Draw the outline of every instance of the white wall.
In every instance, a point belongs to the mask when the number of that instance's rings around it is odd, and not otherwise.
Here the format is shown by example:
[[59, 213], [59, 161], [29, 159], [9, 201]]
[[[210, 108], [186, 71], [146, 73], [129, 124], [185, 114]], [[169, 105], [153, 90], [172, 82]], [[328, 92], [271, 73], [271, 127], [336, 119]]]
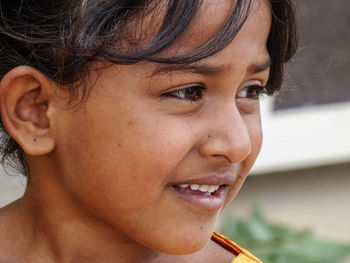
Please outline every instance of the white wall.
[[261, 106], [264, 137], [263, 148], [253, 169], [253, 173], [258, 174], [264, 174], [274, 172], [307, 168], [346, 162], [350, 162], [350, 103], [342, 103], [293, 109], [286, 110], [275, 112], [272, 110], [273, 104], [273, 98], [264, 98]]
[[256, 202], [259, 202], [266, 214], [267, 218], [274, 222], [286, 224], [298, 229], [310, 229], [314, 231], [317, 236], [332, 240], [350, 243], [350, 163], [340, 165], [301, 170], [297, 171], [283, 172], [277, 174], [250, 176], [247, 180], [240, 192], [227, 209], [226, 213], [239, 217], [244, 217], [248, 215]]
[[1, 166], [0, 167], [0, 207], [1, 207], [16, 199], [17, 199], [22, 196], [25, 188], [25, 180], [22, 176], [16, 175], [9, 175], [5, 174], [5, 173]]

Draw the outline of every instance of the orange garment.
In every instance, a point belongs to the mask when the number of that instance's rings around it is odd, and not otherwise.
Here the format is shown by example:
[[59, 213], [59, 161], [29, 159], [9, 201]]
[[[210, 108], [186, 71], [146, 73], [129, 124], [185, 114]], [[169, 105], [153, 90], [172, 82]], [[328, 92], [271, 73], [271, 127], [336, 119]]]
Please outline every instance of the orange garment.
[[237, 257], [230, 262], [233, 263], [262, 263], [262, 262], [250, 253], [239, 246], [227, 238], [215, 232], [214, 232], [211, 239], [219, 245], [221, 246], [232, 253]]

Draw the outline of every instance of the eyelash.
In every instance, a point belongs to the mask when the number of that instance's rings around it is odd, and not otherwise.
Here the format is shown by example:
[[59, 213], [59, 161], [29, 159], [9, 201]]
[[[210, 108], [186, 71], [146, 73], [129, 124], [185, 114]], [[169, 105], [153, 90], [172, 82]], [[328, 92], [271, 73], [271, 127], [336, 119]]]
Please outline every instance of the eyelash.
[[[258, 100], [259, 99], [264, 95], [267, 94], [267, 90], [265, 86], [255, 85], [251, 85], [253, 86], [249, 86], [239, 91], [237, 98], [241, 98], [254, 99]], [[239, 94], [246, 89], [248, 95], [248, 93], [255, 93], [251, 96], [246, 96], [240, 97]]]
[[[194, 102], [200, 100], [203, 96], [203, 91], [206, 89], [202, 86], [198, 85], [195, 85], [191, 86], [176, 90], [172, 91], [162, 94], [162, 97], [166, 99], [171, 98], [172, 98]], [[239, 91], [237, 98], [255, 99], [257, 100], [267, 93], [266, 87], [257, 85], [253, 85], [248, 87], [247, 87]], [[244, 96], [240, 97], [239, 94], [240, 93], [245, 90], [246, 90], [248, 94], [254, 92], [254, 96]], [[186, 95], [190, 95], [191, 96], [186, 98]], [[185, 94], [187, 93], [185, 92], [191, 92], [189, 93]]]
[[[199, 100], [202, 99], [203, 95], [203, 91], [206, 89], [203, 86], [199, 85], [192, 85], [194, 86], [189, 86], [184, 88], [172, 91], [162, 94], [162, 97], [166, 98], [164, 99], [172, 98], [194, 102]], [[185, 97], [186, 95], [190, 95], [192, 97]], [[185, 92], [191, 92], [189, 93], [185, 94], [187, 93]], [[193, 93], [196, 92], [196, 94]]]

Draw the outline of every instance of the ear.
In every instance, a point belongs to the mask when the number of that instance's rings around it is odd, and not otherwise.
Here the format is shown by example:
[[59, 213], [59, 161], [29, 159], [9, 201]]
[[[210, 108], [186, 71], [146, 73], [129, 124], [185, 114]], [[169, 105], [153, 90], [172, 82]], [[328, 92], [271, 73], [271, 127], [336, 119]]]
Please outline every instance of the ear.
[[26, 66], [21, 66], [15, 68], [6, 74], [0, 83], [0, 112], [3, 123], [9, 134], [19, 145], [27, 155], [42, 155], [50, 153], [55, 148], [55, 140], [50, 134], [50, 120], [48, 114], [48, 110], [51, 104], [51, 95], [56, 83], [36, 69]]

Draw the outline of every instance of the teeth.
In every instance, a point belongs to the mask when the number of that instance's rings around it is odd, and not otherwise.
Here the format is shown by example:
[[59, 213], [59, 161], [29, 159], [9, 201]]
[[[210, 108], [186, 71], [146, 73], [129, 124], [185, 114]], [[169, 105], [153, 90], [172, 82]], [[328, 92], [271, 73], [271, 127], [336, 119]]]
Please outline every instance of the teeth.
[[208, 192], [209, 186], [210, 185], [200, 185], [199, 187], [199, 191], [204, 192]]
[[218, 191], [219, 186], [217, 185], [211, 185], [208, 190], [208, 192], [212, 193], [216, 191], [217, 189]]
[[199, 185], [195, 184], [191, 184], [190, 186], [191, 190], [198, 190], [199, 189]]
[[179, 186], [179, 188], [184, 189], [188, 187], [190, 187], [190, 189], [194, 191], [198, 190], [206, 194], [207, 195], [209, 195], [219, 189], [219, 185], [207, 185], [189, 184], [182, 184], [177, 186]]

